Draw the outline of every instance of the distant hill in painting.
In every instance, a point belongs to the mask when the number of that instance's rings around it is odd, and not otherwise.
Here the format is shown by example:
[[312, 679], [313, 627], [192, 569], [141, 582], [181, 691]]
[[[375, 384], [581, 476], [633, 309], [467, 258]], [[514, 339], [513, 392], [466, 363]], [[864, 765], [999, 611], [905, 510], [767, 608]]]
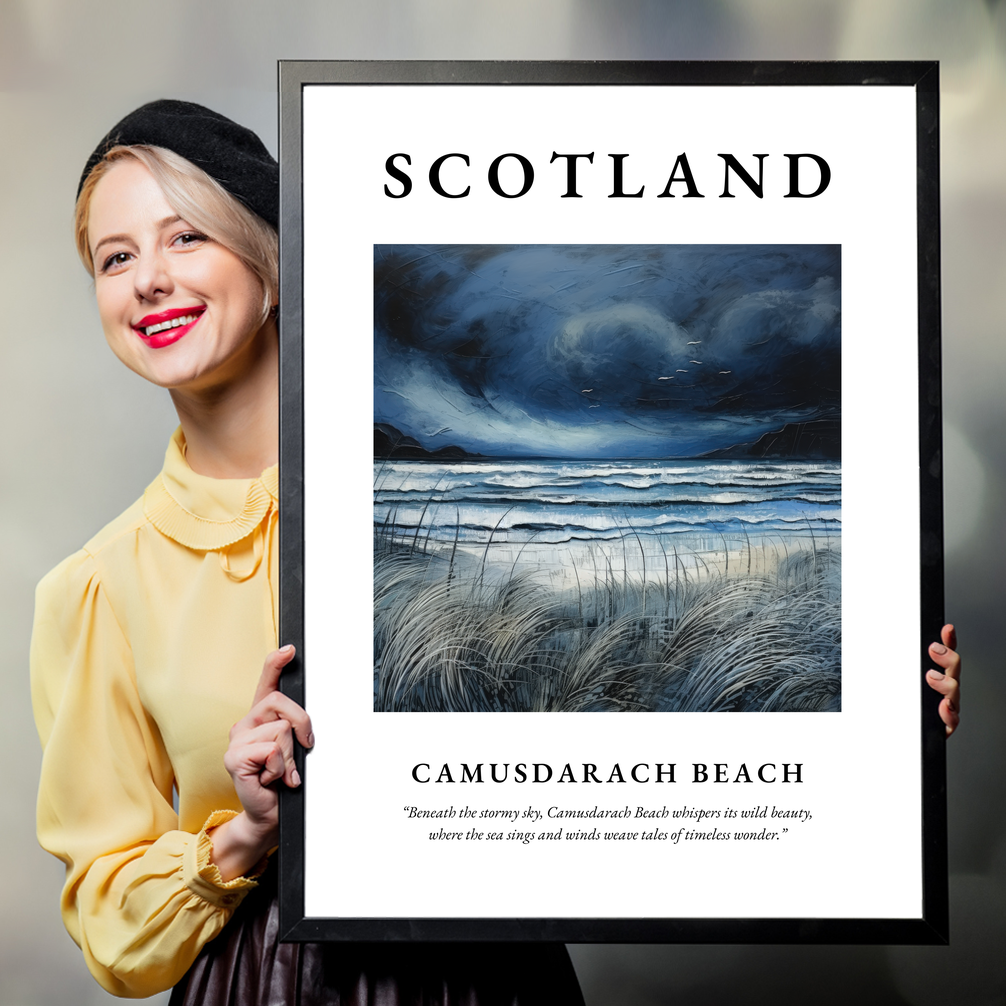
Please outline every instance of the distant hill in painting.
[[[705, 453], [699, 457], [711, 459], [741, 459], [841, 460], [841, 423], [838, 419], [785, 424], [781, 429], [768, 432], [754, 442], [737, 444]], [[485, 459], [486, 455], [469, 452], [457, 445], [447, 445], [435, 451], [427, 450], [413, 437], [386, 423], [374, 423], [374, 458], [378, 460], [441, 460]]]
[[744, 459], [764, 458], [771, 459], [841, 460], [841, 422], [837, 419], [798, 423], [788, 423], [779, 430], [767, 433], [752, 443], [739, 444], [705, 453], [703, 458]]
[[478, 454], [471, 454], [459, 446], [449, 445], [434, 451], [430, 451], [422, 447], [416, 439], [403, 433], [395, 427], [385, 423], [374, 423], [374, 458], [384, 460], [451, 460], [483, 457]]

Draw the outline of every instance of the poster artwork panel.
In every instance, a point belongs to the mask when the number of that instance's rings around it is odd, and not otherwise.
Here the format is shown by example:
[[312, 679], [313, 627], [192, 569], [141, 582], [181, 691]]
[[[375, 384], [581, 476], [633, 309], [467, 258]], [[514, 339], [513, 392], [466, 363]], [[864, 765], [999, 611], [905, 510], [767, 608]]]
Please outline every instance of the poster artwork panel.
[[374, 709], [385, 711], [836, 711], [841, 707], [841, 250], [839, 245], [392, 245], [374, 245]]

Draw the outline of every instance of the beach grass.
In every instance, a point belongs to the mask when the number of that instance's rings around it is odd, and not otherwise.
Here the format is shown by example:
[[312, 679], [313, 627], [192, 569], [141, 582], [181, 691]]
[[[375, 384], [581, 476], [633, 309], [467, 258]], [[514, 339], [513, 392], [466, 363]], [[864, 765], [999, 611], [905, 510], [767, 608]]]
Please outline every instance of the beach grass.
[[576, 569], [574, 589], [558, 589], [515, 565], [502, 576], [487, 574], [488, 545], [479, 559], [454, 547], [429, 548], [426, 540], [395, 535], [387, 526], [375, 530], [374, 578], [375, 710], [397, 711], [837, 711], [841, 704], [841, 658], [840, 551], [833, 541], [775, 545], [748, 542], [745, 550], [716, 563], [666, 547], [659, 567], [630, 577], [608, 562]]

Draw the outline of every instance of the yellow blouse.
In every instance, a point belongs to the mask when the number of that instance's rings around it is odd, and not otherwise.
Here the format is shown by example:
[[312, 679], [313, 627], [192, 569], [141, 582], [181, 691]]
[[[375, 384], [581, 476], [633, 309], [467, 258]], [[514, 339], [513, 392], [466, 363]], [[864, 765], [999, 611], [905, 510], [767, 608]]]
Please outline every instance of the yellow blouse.
[[103, 988], [119, 996], [145, 997], [171, 987], [183, 976], [204, 944], [217, 935], [255, 881], [243, 877], [225, 883], [209, 858], [211, 846], [205, 831], [241, 810], [223, 761], [230, 727], [248, 712], [265, 655], [276, 646], [278, 585], [277, 526], [278, 468], [272, 467], [255, 480], [218, 480], [194, 474], [184, 459], [184, 440], [179, 429], [170, 441], [163, 469], [138, 502], [45, 577], [38, 586], [31, 654], [32, 695], [36, 722], [44, 750], [37, 814], [39, 843], [67, 865], [61, 903], [65, 926], [83, 951], [89, 969]]

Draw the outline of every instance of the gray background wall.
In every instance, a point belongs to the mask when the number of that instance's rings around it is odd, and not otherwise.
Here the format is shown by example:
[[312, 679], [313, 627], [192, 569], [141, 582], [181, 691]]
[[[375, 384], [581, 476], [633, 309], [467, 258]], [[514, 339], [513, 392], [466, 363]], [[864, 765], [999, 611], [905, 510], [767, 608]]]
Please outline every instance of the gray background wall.
[[[442, 58], [941, 59], [943, 68], [942, 194], [947, 471], [948, 615], [959, 626], [967, 659], [964, 725], [949, 747], [949, 791], [953, 945], [949, 948], [575, 947], [573, 953], [589, 1004], [854, 1002], [991, 1006], [1006, 1001], [1006, 781], [1003, 733], [1006, 692], [996, 628], [1003, 599], [1006, 534], [1002, 490], [1006, 472], [1006, 344], [1001, 335], [1006, 304], [1006, 5], [995, 0], [448, 0], [298, 0], [87, 0], [4, 0], [0, 5], [0, 305], [0, 564], [0, 680], [6, 713], [0, 736], [3, 826], [0, 830], [0, 1006], [104, 1003], [58, 918], [59, 868], [34, 843], [33, 810], [39, 751], [30, 713], [26, 666], [34, 584], [42, 574], [133, 500], [157, 471], [174, 418], [166, 395], [126, 372], [104, 345], [88, 279], [75, 258], [69, 225], [78, 172], [96, 140], [125, 112], [148, 99], [171, 96], [201, 101], [255, 128], [275, 150], [275, 61], [279, 58]], [[892, 514], [892, 551], [900, 544]], [[869, 665], [871, 655], [846, 654]]]

